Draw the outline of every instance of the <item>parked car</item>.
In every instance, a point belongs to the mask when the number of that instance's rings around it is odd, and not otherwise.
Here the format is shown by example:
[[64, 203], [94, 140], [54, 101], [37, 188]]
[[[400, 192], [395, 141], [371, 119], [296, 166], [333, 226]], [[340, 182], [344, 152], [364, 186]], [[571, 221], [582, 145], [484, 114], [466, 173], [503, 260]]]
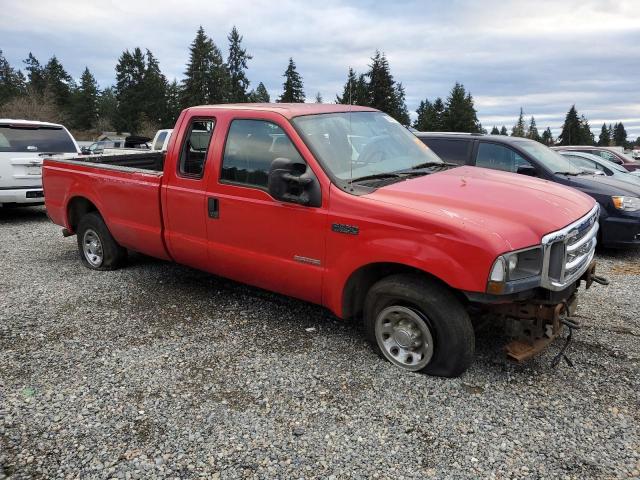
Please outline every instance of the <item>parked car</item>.
[[640, 187], [640, 171], [630, 172], [618, 164], [603, 159], [602, 157], [577, 151], [567, 150], [560, 150], [557, 152], [569, 160], [574, 166], [591, 171], [595, 171], [608, 176], [612, 176], [619, 180], [629, 182]]
[[630, 171], [640, 170], [640, 163], [629, 156], [627, 156], [621, 148], [613, 147], [585, 146], [561, 146], [553, 148], [557, 150], [572, 151], [576, 151], [598, 155], [604, 159], [618, 164]]
[[591, 175], [576, 167], [555, 151], [537, 142], [524, 138], [495, 135], [465, 134], [450, 134], [437, 132], [416, 134], [423, 142], [445, 161], [522, 174], [575, 188], [593, 197], [600, 205], [600, 235], [598, 241], [606, 247], [640, 246], [640, 188], [627, 182], [603, 175]]
[[103, 140], [95, 142], [88, 146], [81, 149], [83, 154], [88, 155], [113, 154], [113, 153], [120, 154], [128, 152], [138, 152], [148, 150], [150, 150], [150, 146], [148, 142], [152, 139], [148, 137], [140, 136], [129, 136], [122, 140]]
[[66, 128], [61, 125], [45, 122], [8, 119], [0, 119], [0, 206], [21, 205], [25, 206], [43, 204], [42, 176], [42, 164], [44, 155], [50, 156], [56, 155], [76, 157], [80, 151], [77, 144]]
[[[123, 168], [115, 157], [87, 157], [70, 160], [46, 159], [44, 174], [47, 207], [51, 220], [64, 227], [64, 235], [76, 235], [81, 261], [90, 269], [107, 270], [122, 266], [129, 249], [187, 265], [324, 306], [340, 318], [363, 317], [368, 338], [383, 357], [403, 369], [444, 376], [459, 376], [472, 362], [475, 340], [469, 311], [493, 312], [503, 319], [514, 341], [507, 346], [510, 356], [521, 360], [535, 354], [560, 333], [562, 313], [572, 314], [577, 301], [576, 292], [581, 280], [592, 283], [599, 206], [589, 197], [573, 189], [531, 178], [469, 167], [450, 168], [389, 115], [367, 107], [321, 104], [242, 105], [187, 108], [179, 117], [166, 153], [148, 153], [164, 160], [153, 167]], [[360, 138], [357, 153], [349, 139], [355, 134]], [[137, 155], [127, 155], [127, 162], [135, 162]]]
[[636, 160], [640, 160], [640, 148], [634, 148], [632, 151], [632, 158]]
[[168, 147], [169, 142], [173, 129], [162, 129], [157, 131], [151, 143], [151, 150], [156, 151], [166, 151]]

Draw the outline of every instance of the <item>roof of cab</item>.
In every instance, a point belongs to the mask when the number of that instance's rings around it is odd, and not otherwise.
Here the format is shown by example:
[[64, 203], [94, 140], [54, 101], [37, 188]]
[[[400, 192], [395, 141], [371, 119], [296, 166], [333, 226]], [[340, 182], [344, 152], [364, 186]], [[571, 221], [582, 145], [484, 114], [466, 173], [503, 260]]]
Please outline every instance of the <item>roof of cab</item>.
[[53, 127], [62, 127], [62, 125], [54, 123], [38, 121], [33, 120], [15, 119], [10, 119], [0, 118], [0, 125], [23, 125], [28, 126], [26, 125]]
[[481, 138], [491, 140], [500, 143], [509, 144], [527, 142], [534, 142], [533, 140], [523, 137], [516, 137], [501, 135], [496, 135], [477, 133], [453, 132], [417, 132], [413, 134], [420, 138], [439, 138], [458, 139], [462, 138], [471, 139]]
[[332, 104], [304, 103], [242, 103], [240, 104], [204, 105], [202, 106], [190, 107], [189, 110], [209, 109], [261, 111], [268, 111], [278, 113], [289, 119], [299, 116], [307, 115], [348, 112], [375, 112], [379, 110], [368, 107], [354, 105]]

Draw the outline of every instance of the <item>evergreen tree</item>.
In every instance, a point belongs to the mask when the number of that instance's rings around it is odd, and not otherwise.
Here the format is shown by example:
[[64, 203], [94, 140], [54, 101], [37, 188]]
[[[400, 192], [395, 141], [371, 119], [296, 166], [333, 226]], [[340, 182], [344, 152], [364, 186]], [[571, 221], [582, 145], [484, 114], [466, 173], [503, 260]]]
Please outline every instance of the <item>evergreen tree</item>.
[[16, 71], [9, 63], [3, 55], [2, 50], [0, 50], [0, 106], [6, 103], [10, 100], [26, 93], [26, 85], [24, 75], [18, 70]]
[[404, 125], [408, 125], [410, 121], [407, 108], [405, 102], [405, 94], [404, 89], [401, 83], [396, 83], [391, 73], [389, 64], [385, 55], [379, 51], [376, 51], [369, 66], [370, 68], [365, 77], [360, 77], [359, 82], [362, 85], [356, 85], [356, 90], [359, 97], [364, 96], [364, 92], [358, 92], [359, 88], [363, 87], [366, 81], [366, 102], [361, 103], [378, 109], [390, 115]]
[[323, 103], [323, 99], [321, 93], [319, 92], [317, 92], [315, 98], [315, 103], [321, 104]]
[[508, 136], [508, 131], [506, 127], [506, 126], [503, 125], [500, 131], [500, 135], [507, 136]]
[[249, 101], [255, 103], [270, 103], [270, 96], [266, 88], [262, 82], [260, 82], [254, 92], [253, 89], [249, 95]]
[[560, 145], [579, 145], [583, 134], [581, 123], [576, 110], [575, 105], [572, 105], [565, 118], [561, 133], [558, 138], [560, 141]]
[[80, 78], [80, 83], [73, 93], [72, 98], [72, 109], [71, 125], [80, 130], [90, 130], [96, 127], [98, 116], [98, 105], [99, 91], [97, 81], [86, 66]]
[[119, 132], [126, 131], [134, 134], [140, 126], [140, 115], [144, 113], [146, 101], [145, 86], [145, 76], [146, 70], [145, 57], [140, 48], [136, 47], [132, 53], [127, 50], [120, 56], [116, 69], [116, 81], [115, 90], [118, 106], [114, 126]]
[[532, 116], [527, 130], [526, 137], [533, 140], [540, 142], [541, 140], [534, 117]]
[[27, 72], [28, 86], [31, 91], [40, 95], [44, 94], [46, 86], [43, 69], [38, 61], [30, 51], [28, 57], [23, 62], [25, 65], [25, 71]]
[[114, 87], [108, 87], [101, 92], [98, 98], [97, 104], [98, 116], [98, 125], [95, 127], [100, 130], [109, 130], [113, 129], [116, 122], [118, 104]]
[[626, 147], [627, 141], [627, 133], [622, 122], [616, 124], [613, 137], [614, 145], [619, 146]]
[[158, 61], [147, 48], [146, 53], [146, 64], [143, 78], [144, 104], [142, 107], [142, 111], [151, 123], [158, 126], [162, 125], [167, 115], [167, 103], [166, 96], [168, 84], [165, 76], [161, 73]]
[[406, 97], [404, 88], [401, 82], [396, 83], [395, 100], [395, 108], [391, 116], [398, 120], [402, 125], [409, 126], [410, 124], [410, 118], [406, 104], [405, 99]]
[[413, 125], [414, 128], [420, 131], [442, 131], [442, 118], [444, 110], [444, 105], [441, 99], [439, 97], [432, 103], [427, 99], [421, 102], [416, 112], [418, 116]]
[[248, 98], [247, 89], [250, 83], [245, 74], [248, 60], [252, 59], [252, 56], [247, 54], [246, 50], [242, 48], [241, 43], [243, 38], [238, 32], [234, 25], [228, 37], [229, 45], [229, 53], [227, 62], [229, 74], [229, 91], [228, 100], [231, 102], [247, 102]]
[[541, 139], [541, 143], [545, 144], [547, 146], [551, 146], [554, 144], [554, 140], [552, 134], [552, 133], [549, 127], [547, 127], [545, 131], [543, 133]]
[[520, 112], [520, 114], [518, 120], [514, 126], [512, 127], [511, 136], [518, 137], [525, 137], [526, 135], [525, 129], [525, 125], [522, 106]]
[[611, 142], [611, 138], [609, 134], [609, 130], [607, 127], [606, 123], [603, 123], [599, 137], [598, 142], [598, 146], [609, 146]]
[[610, 123], [608, 127], [608, 135], [610, 139], [610, 145], [613, 140], [614, 136], [614, 130], [611, 123]]
[[230, 96], [228, 91], [230, 82], [227, 66], [224, 64], [221, 52], [209, 37], [205, 34], [204, 29], [200, 25], [195, 38], [190, 47], [190, 56], [183, 82], [182, 97], [182, 103], [183, 107], [206, 104], [224, 103]]
[[492, 135], [500, 135], [500, 130], [495, 126], [494, 125], [490, 133]]
[[443, 119], [444, 127], [445, 131], [458, 132], [481, 133], [482, 128], [478, 119], [471, 94], [466, 92], [463, 85], [456, 82], [447, 99]]
[[584, 145], [594, 145], [594, 136], [592, 132], [588, 121], [583, 114], [581, 115], [580, 122], [580, 135], [579, 144]]
[[350, 66], [348, 73], [347, 81], [344, 86], [342, 95], [336, 95], [336, 103], [341, 104], [346, 104], [365, 105], [360, 102], [364, 99], [358, 99], [358, 78], [354, 70]]
[[46, 64], [42, 71], [46, 87], [48, 90], [57, 106], [64, 112], [70, 109], [71, 103], [71, 93], [75, 86], [73, 79], [65, 70], [55, 55]]
[[167, 85], [165, 100], [166, 98], [165, 116], [162, 122], [161, 127], [169, 128], [174, 126], [181, 111], [181, 95], [180, 86], [175, 78], [172, 82]]
[[277, 101], [283, 103], [304, 103], [305, 99], [305, 96], [303, 88], [303, 82], [299, 73], [297, 72], [295, 64], [292, 58], [290, 58], [287, 69], [283, 75], [285, 77], [285, 81], [283, 84], [283, 92]]

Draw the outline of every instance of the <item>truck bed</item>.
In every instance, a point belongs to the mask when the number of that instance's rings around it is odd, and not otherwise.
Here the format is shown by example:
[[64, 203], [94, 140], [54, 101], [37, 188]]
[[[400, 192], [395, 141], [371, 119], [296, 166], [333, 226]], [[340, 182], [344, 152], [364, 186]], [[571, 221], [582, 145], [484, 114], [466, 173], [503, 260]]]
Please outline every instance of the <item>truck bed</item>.
[[71, 232], [75, 231], [72, 211], [78, 203], [89, 202], [101, 214], [114, 238], [126, 248], [160, 258], [169, 259], [163, 240], [163, 226], [160, 194], [162, 181], [164, 157], [164, 153], [145, 153], [139, 154], [83, 156], [70, 159], [45, 159], [43, 167], [43, 181], [48, 214], [55, 223], [63, 225]]
[[159, 172], [163, 172], [165, 152], [142, 152], [140, 153], [116, 154], [88, 155], [89, 156], [81, 156], [71, 159], [75, 161], [105, 165], [120, 166], [144, 170], [150, 170]]

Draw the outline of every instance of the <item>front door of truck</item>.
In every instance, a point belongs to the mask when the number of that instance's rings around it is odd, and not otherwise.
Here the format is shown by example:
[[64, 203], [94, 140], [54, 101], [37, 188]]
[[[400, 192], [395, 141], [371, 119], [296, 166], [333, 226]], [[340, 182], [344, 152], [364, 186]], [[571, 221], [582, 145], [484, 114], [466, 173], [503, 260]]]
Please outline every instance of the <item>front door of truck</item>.
[[211, 168], [205, 168], [209, 163], [208, 158], [212, 155], [211, 148], [216, 120], [211, 117], [196, 117], [187, 120], [184, 136], [172, 146], [171, 153], [177, 160], [174, 168], [165, 169], [164, 196], [164, 206], [165, 236], [170, 254], [176, 262], [202, 269], [207, 266], [207, 219], [206, 184]]
[[227, 120], [227, 134], [220, 153], [215, 179], [211, 179], [208, 196], [209, 214], [207, 227], [208, 237], [209, 261], [213, 272], [250, 284], [317, 303], [321, 302], [322, 281], [323, 273], [327, 198], [323, 199], [322, 206], [312, 207], [275, 199], [268, 193], [267, 183], [270, 166], [275, 158], [287, 158], [306, 167], [317, 181], [312, 169], [291, 140], [295, 133], [287, 122], [281, 121], [279, 116], [265, 112], [254, 112], [249, 119], [236, 115]]

